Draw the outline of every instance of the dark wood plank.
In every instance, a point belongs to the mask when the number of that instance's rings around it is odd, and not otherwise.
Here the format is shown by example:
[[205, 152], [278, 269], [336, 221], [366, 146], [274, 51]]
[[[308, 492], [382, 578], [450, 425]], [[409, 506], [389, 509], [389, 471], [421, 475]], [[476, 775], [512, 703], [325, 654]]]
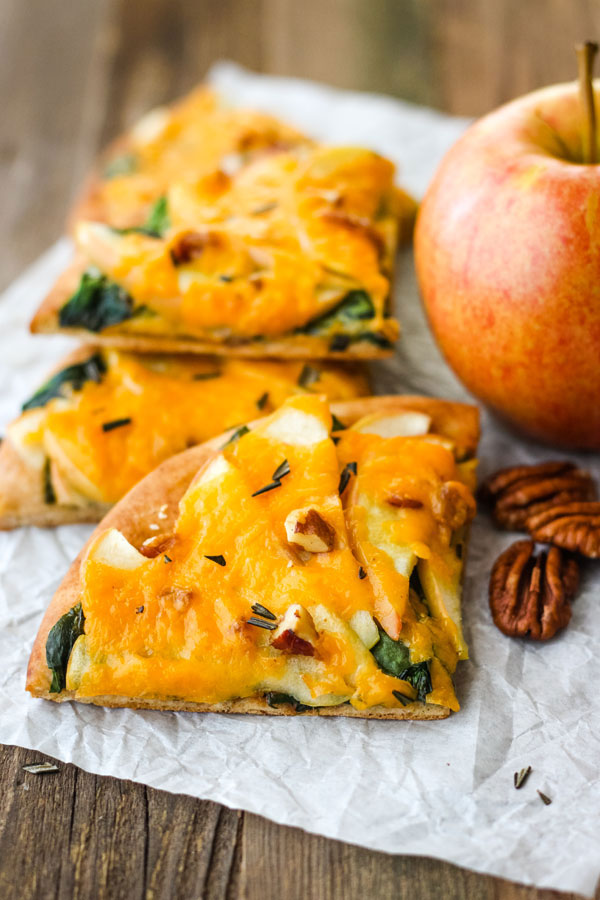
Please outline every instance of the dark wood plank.
[[239, 859], [235, 852], [240, 842], [242, 815], [213, 803], [154, 790], [137, 783], [94, 776], [59, 762], [59, 773], [38, 775], [23, 772], [22, 765], [49, 758], [20, 748], [0, 748], [0, 896], [5, 900], [38, 900], [48, 898], [84, 900], [95, 897], [128, 900], [151, 897], [155, 900], [202, 897], [208, 900], [232, 900], [239, 897]]
[[[310, 897], [317, 897], [321, 900], [363, 900], [370, 897], [380, 900], [413, 900], [417, 898], [444, 900], [577, 900], [577, 895], [535, 889], [513, 884], [503, 880], [479, 875], [447, 863], [425, 858], [390, 856], [277, 825], [258, 816], [246, 815], [242, 843], [242, 875], [246, 890], [245, 900], [305, 900]], [[600, 900], [600, 888], [596, 896]]]

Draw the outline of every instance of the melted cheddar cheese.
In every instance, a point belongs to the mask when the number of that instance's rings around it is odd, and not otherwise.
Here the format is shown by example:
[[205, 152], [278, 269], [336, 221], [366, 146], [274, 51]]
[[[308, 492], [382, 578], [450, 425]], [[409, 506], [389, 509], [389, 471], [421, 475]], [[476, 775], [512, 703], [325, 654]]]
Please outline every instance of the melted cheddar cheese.
[[201, 87], [170, 108], [158, 108], [145, 115], [115, 150], [105, 160], [103, 178], [96, 187], [94, 195], [96, 218], [117, 227], [132, 227], [143, 223], [153, 202], [175, 181], [193, 182], [208, 173], [240, 167], [263, 153], [311, 143], [295, 130], [269, 115], [257, 111], [233, 109], [224, 105], [212, 91]]
[[49, 459], [51, 481], [57, 502], [113, 504], [162, 461], [180, 451], [276, 409], [287, 397], [308, 391], [326, 394], [331, 399], [348, 399], [368, 393], [368, 383], [361, 371], [328, 364], [306, 367], [302, 362], [247, 361], [231, 359], [220, 361], [197, 357], [139, 356], [115, 351], [101, 352], [104, 369], [99, 381], [87, 380], [79, 390], [62, 388], [63, 395], [27, 412], [9, 428], [8, 435], [22, 455], [41, 466]]
[[[126, 291], [139, 314], [106, 329], [107, 333], [118, 332], [177, 335], [217, 342], [263, 340], [304, 331], [327, 342], [335, 334], [347, 335], [354, 341], [370, 335], [389, 344], [397, 337], [397, 324], [386, 314], [397, 238], [398, 204], [393, 183], [394, 165], [376, 154], [359, 148], [300, 147], [263, 156], [230, 176], [218, 171], [191, 184], [181, 181], [171, 185], [167, 194], [170, 227], [162, 237], [135, 232], [122, 232], [101, 223], [80, 222], [74, 234], [83, 258]], [[317, 321], [360, 291], [365, 307], [355, 313], [350, 310], [331, 323]]]
[[[212, 703], [281, 691], [310, 706], [333, 706], [348, 702], [357, 709], [408, 705], [419, 696], [409, 672], [392, 675], [377, 663], [377, 646], [354, 622], [367, 620], [378, 639], [376, 626], [410, 653], [410, 665], [426, 664], [429, 682], [427, 702], [458, 709], [451, 676], [464, 645], [459, 638], [460, 620], [430, 603], [431, 591], [426, 587], [420, 597], [411, 581], [413, 558], [430, 563], [447, 557], [455, 532], [465, 527], [473, 512], [473, 498], [448, 445], [433, 435], [389, 438], [348, 430], [331, 439], [331, 417], [324, 397], [299, 396], [288, 399], [279, 410], [213, 457], [197, 475], [180, 502], [179, 517], [166, 549], [148, 560], [115, 531], [102, 532], [90, 548], [81, 568], [85, 630], [72, 651], [65, 685], [77, 697], [152, 698]], [[321, 545], [309, 552], [288, 523], [304, 522], [306, 509], [318, 517]], [[301, 624], [290, 639], [286, 623], [292, 610]], [[447, 579], [446, 563], [433, 566], [434, 578]]]

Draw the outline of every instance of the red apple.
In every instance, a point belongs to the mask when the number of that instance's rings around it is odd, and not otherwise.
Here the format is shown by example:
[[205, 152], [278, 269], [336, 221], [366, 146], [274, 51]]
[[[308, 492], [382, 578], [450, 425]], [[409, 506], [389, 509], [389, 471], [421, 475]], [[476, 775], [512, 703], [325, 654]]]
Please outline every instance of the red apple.
[[[582, 164], [582, 116], [576, 84], [561, 84], [521, 97], [477, 121], [448, 152], [429, 187], [418, 217], [415, 238], [416, 265], [421, 292], [433, 332], [450, 366], [473, 394], [518, 428], [546, 442], [569, 447], [600, 449], [600, 165]], [[600, 85], [596, 83], [596, 104], [599, 109]]]

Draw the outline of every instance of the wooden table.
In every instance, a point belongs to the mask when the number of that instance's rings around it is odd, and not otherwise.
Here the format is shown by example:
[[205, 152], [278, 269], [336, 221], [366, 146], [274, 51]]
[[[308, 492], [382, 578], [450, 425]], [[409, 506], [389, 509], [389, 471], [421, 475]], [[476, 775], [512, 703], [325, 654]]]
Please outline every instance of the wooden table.
[[[0, 104], [2, 127], [0, 143], [0, 287], [6, 284], [60, 235], [66, 211], [98, 148], [151, 106], [174, 97], [198, 82], [212, 61], [227, 56], [257, 70], [310, 77], [346, 87], [385, 91], [461, 114], [476, 115], [513, 96], [549, 82], [572, 78], [575, 70], [572, 42], [600, 36], [599, 0], [306, 0], [0, 0]], [[3, 747], [0, 774], [0, 897], [4, 900], [39, 898], [210, 898], [216, 900], [330, 900], [442, 898], [446, 900], [544, 900], [563, 895], [521, 887], [427, 859], [387, 856], [275, 825], [263, 819], [184, 796], [174, 796], [133, 783], [91, 775], [62, 763], [58, 774], [34, 777], [21, 770], [24, 763], [41, 759], [41, 754]]]

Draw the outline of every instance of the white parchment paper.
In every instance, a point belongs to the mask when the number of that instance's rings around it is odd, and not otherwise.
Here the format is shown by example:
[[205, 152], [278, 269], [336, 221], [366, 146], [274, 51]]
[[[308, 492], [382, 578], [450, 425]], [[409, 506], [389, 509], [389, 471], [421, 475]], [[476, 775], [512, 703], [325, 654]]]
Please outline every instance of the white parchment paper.
[[[463, 606], [472, 660], [458, 666], [457, 686], [462, 712], [440, 722], [400, 722], [185, 714], [103, 709], [74, 704], [56, 705], [30, 698], [23, 690], [27, 659], [41, 614], [91, 528], [69, 525], [55, 530], [24, 529], [0, 535], [0, 741], [40, 750], [93, 772], [137, 780], [155, 787], [211, 799], [311, 831], [383, 851], [437, 857], [480, 871], [528, 883], [592, 895], [600, 870], [600, 566], [587, 568], [569, 629], [547, 645], [536, 646], [504, 638], [491, 623], [487, 603], [487, 579], [493, 559], [514, 537], [495, 532], [483, 514], [474, 525]], [[467, 123], [382, 97], [345, 93], [299, 81], [252, 75], [228, 63], [213, 69], [212, 81], [236, 103], [253, 104], [277, 113], [325, 140], [369, 145], [393, 158], [401, 167], [401, 182], [420, 195], [444, 152]], [[8, 421], [69, 344], [64, 338], [29, 337], [26, 328], [29, 317], [71, 252], [64, 238], [23, 275], [0, 299], [0, 424]], [[404, 333], [396, 359], [377, 366], [377, 392], [423, 392], [457, 399], [465, 396], [434, 347], [419, 304], [410, 253], [403, 254], [396, 298]], [[542, 460], [556, 454], [519, 440], [484, 415], [481, 475], [510, 462]], [[514, 791], [512, 773], [530, 764], [534, 770], [524, 789]], [[600, 476], [596, 456], [581, 462]], [[536, 792], [537, 787], [554, 800], [545, 807]]]

